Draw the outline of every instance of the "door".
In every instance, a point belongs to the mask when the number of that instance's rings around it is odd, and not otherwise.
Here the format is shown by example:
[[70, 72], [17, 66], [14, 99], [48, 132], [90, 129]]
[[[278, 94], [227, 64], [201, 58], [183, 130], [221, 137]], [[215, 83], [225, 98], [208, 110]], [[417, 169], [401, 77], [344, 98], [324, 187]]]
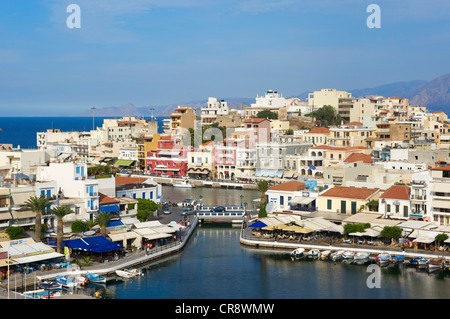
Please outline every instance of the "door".
[[341, 201], [341, 213], [344, 214], [346, 213], [346, 201]]
[[351, 204], [351, 214], [355, 214], [357, 213], [356, 202], [352, 201]]

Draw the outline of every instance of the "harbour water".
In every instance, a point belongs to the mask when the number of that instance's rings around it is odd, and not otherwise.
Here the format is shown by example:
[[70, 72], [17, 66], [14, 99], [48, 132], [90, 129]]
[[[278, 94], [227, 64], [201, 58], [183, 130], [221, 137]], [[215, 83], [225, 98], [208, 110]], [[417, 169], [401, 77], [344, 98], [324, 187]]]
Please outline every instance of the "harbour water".
[[[177, 254], [147, 265], [144, 269], [145, 275], [130, 281], [115, 280], [109, 281], [106, 287], [85, 288], [83, 293], [92, 294], [98, 289], [104, 298], [119, 299], [323, 299], [409, 299], [413, 298], [428, 299], [450, 298], [450, 274], [445, 272], [431, 273], [402, 265], [391, 265], [380, 269], [380, 288], [369, 288], [367, 281], [372, 272], [368, 272], [368, 264], [361, 265], [317, 260], [298, 260], [292, 261], [289, 255], [290, 251], [251, 248], [240, 245], [239, 240], [240, 227], [228, 225], [200, 225], [183, 251]], [[239, 203], [241, 193], [247, 202], [258, 196], [258, 191], [201, 188], [193, 189], [176, 189], [164, 186], [164, 195], [173, 197], [173, 201], [180, 201], [186, 198], [196, 199], [200, 193], [211, 204], [218, 205]]]

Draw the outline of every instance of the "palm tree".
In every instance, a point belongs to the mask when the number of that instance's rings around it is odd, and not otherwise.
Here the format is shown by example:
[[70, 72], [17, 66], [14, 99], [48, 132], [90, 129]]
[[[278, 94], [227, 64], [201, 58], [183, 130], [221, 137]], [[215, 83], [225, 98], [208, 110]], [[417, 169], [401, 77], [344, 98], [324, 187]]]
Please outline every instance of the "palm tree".
[[57, 223], [57, 252], [60, 253], [61, 251], [62, 242], [63, 236], [63, 217], [68, 214], [73, 213], [73, 211], [67, 206], [58, 206], [58, 207], [50, 209], [50, 212], [56, 216], [58, 218]]
[[41, 240], [41, 216], [44, 211], [47, 207], [51, 205], [51, 201], [46, 198], [42, 196], [38, 198], [34, 196], [35, 197], [31, 197], [25, 202], [25, 206], [35, 213], [36, 214], [35, 229], [35, 237], [36, 242], [40, 242]]
[[109, 213], [102, 212], [98, 214], [96, 218], [96, 222], [100, 227], [100, 233], [102, 236], [106, 236], [106, 228], [108, 223], [111, 219], [112, 217], [110, 213]]
[[260, 209], [258, 215], [259, 217], [263, 217], [267, 216], [266, 207], [266, 194], [265, 194], [268, 189], [269, 186], [267, 181], [265, 180], [260, 180], [257, 185], [258, 186], [258, 190], [261, 192], [260, 199]]

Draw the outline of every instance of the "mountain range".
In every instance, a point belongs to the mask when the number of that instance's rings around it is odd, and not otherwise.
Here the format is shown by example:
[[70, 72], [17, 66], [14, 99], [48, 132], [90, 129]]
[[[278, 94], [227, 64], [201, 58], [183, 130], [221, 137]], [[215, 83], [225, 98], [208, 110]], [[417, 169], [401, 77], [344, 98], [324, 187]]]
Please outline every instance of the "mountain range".
[[[372, 95], [378, 95], [387, 97], [396, 96], [409, 99], [410, 104], [414, 106], [417, 105], [425, 106], [431, 111], [443, 111], [450, 114], [450, 74], [446, 74], [438, 77], [430, 81], [418, 80], [403, 82], [397, 82], [371, 88], [344, 90], [351, 93], [353, 97], [360, 97]], [[192, 107], [199, 112], [201, 107], [206, 105], [207, 99], [197, 101], [183, 102], [165, 105], [138, 107], [130, 103], [120, 106], [115, 106], [99, 108], [100, 114], [105, 117], [136, 116], [141, 116], [148, 117], [152, 115], [161, 116], [167, 116], [179, 105]], [[255, 98], [221, 98], [228, 102], [229, 108], [234, 108], [241, 109], [243, 105], [249, 106], [250, 104], [255, 102]], [[306, 100], [309, 92], [305, 92], [291, 97], [299, 97], [302, 100]], [[92, 110], [87, 110], [77, 116], [92, 116]], [[154, 107], [154, 112], [149, 109]]]

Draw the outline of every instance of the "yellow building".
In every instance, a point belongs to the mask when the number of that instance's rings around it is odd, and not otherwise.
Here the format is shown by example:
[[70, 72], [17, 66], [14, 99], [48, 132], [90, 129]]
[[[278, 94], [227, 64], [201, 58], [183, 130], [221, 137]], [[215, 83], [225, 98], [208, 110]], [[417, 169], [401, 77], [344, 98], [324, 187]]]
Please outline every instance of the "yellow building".
[[328, 128], [324, 127], [316, 127], [318, 128], [314, 128], [310, 131], [302, 135], [302, 141], [305, 142], [311, 143], [314, 145], [324, 145], [328, 144], [330, 136], [330, 131]]
[[377, 200], [380, 196], [380, 189], [363, 188], [355, 187], [335, 186], [319, 195], [317, 205], [319, 211], [326, 212], [344, 214], [355, 214], [359, 212], [367, 212], [368, 210], [366, 204], [372, 200]]

